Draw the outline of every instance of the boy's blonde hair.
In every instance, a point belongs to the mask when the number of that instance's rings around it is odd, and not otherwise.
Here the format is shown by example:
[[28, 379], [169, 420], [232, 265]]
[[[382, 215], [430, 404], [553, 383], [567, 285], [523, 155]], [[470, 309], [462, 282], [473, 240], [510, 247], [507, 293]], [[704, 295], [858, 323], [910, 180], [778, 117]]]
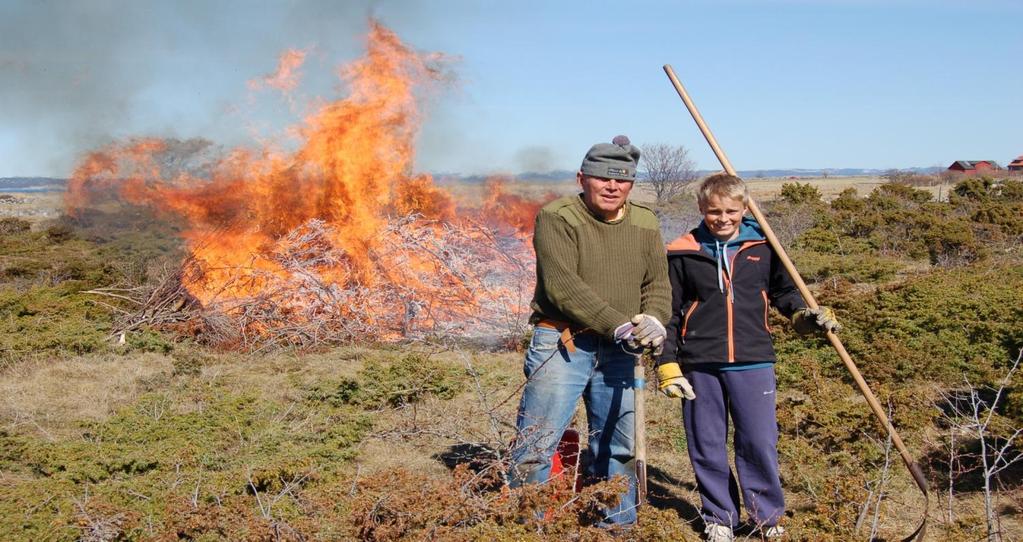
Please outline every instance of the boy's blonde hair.
[[716, 196], [720, 198], [728, 198], [740, 200], [745, 207], [749, 200], [749, 193], [748, 188], [743, 180], [736, 176], [725, 173], [718, 173], [708, 177], [702, 181], [697, 190], [697, 199], [698, 205], [702, 208], [712, 196]]

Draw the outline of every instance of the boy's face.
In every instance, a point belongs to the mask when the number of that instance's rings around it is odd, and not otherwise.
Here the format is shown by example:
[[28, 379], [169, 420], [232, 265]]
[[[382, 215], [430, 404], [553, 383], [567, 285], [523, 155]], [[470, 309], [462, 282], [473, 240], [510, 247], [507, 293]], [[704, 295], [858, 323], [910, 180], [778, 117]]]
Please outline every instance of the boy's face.
[[704, 222], [712, 234], [720, 241], [729, 241], [738, 235], [742, 217], [746, 210], [746, 206], [742, 200], [724, 196], [712, 195], [700, 207], [700, 211], [704, 216]]

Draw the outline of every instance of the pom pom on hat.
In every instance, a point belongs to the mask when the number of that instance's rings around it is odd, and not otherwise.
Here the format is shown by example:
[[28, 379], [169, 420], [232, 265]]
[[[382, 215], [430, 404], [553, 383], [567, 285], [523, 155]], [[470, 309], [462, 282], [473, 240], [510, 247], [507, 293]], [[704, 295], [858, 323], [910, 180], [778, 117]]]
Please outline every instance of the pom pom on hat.
[[619, 146], [627, 146], [631, 144], [630, 140], [627, 136], [623, 135], [618, 135], [613, 138], [612, 143]]

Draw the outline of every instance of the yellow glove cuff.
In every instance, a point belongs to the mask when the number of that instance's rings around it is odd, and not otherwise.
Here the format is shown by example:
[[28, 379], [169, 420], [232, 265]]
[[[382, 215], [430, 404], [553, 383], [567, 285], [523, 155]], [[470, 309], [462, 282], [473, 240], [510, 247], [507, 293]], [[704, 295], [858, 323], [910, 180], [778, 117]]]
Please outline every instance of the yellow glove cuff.
[[657, 368], [657, 373], [659, 384], [659, 386], [673, 379], [684, 376], [678, 363], [674, 362], [669, 362], [659, 365]]

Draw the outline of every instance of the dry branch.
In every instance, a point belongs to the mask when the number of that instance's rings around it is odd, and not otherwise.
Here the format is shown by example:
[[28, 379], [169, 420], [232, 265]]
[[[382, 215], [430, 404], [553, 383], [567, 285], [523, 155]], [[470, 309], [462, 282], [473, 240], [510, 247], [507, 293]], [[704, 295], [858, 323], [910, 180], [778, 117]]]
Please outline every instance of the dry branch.
[[359, 258], [368, 259], [374, 271], [371, 276], [335, 240], [338, 233], [324, 220], [310, 220], [278, 239], [271, 249], [252, 255], [243, 266], [222, 267], [192, 256], [176, 270], [162, 273], [144, 285], [95, 289], [87, 292], [106, 299], [98, 302], [120, 314], [114, 336], [149, 327], [191, 335], [208, 344], [259, 351], [406, 338], [417, 339], [429, 336], [496, 337], [519, 335], [525, 328], [528, 294], [532, 287], [532, 251], [521, 237], [473, 222], [445, 223], [425, 220], [416, 214], [391, 219]]

